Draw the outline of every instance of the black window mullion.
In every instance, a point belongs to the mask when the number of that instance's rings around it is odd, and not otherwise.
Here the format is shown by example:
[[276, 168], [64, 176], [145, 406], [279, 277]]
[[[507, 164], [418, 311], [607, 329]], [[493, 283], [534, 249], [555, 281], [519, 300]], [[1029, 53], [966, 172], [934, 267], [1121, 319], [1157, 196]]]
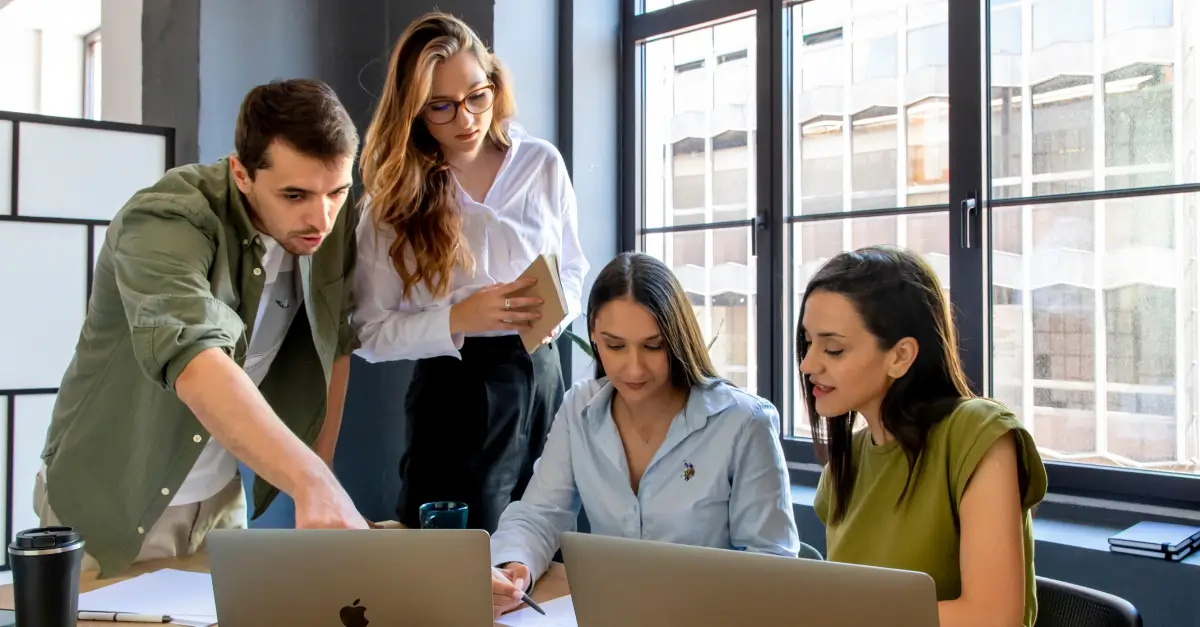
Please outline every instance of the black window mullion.
[[619, 108], [621, 114], [618, 122], [620, 135], [619, 146], [624, 157], [619, 173], [620, 195], [620, 207], [618, 213], [618, 244], [621, 251], [633, 251], [638, 249], [638, 227], [641, 223], [640, 215], [642, 152], [641, 136], [644, 93], [642, 87], [643, 55], [631, 31], [638, 5], [637, 0], [621, 0], [620, 83], [621, 90]]
[[[983, 134], [984, 122], [982, 113], [983, 49], [981, 2], [948, 2], [948, 75], [950, 110], [949, 125], [950, 201], [949, 227], [950, 237], [950, 290], [959, 336], [959, 350], [965, 372], [973, 391], [984, 395], [990, 386], [985, 378], [988, 368], [988, 276], [984, 270], [985, 243], [979, 217], [983, 210]], [[973, 211], [968, 211], [968, 203], [974, 203]]]
[[636, 6], [626, 5], [622, 14], [629, 17], [629, 33], [632, 40], [639, 42], [697, 27], [745, 13], [757, 9], [763, 0], [691, 0], [679, 4], [647, 13], [635, 14]]
[[[759, 395], [771, 401], [782, 413], [786, 412], [788, 381], [790, 377], [788, 352], [783, 345], [784, 326], [790, 319], [784, 294], [788, 292], [784, 282], [786, 257], [784, 253], [785, 175], [785, 144], [791, 140], [785, 122], [786, 112], [784, 90], [786, 71], [783, 30], [785, 19], [782, 0], [759, 0], [757, 9], [756, 30], [757, 61], [756, 80], [759, 96], [756, 101], [756, 161], [757, 223], [753, 235], [757, 243], [756, 353]], [[789, 432], [785, 425], [781, 425], [781, 434]]]

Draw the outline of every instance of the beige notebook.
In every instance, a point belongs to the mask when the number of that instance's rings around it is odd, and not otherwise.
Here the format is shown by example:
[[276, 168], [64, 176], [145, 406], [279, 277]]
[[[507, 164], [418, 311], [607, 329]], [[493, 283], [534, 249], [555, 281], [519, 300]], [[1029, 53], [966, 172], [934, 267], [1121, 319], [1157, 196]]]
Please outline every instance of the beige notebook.
[[519, 333], [527, 352], [532, 353], [541, 346], [541, 342], [566, 318], [567, 304], [560, 281], [557, 254], [542, 254], [537, 257], [520, 276], [537, 278], [537, 283], [533, 286], [513, 293], [512, 296], [519, 297], [532, 296], [542, 298], [544, 302], [541, 306], [542, 317], [535, 321], [531, 328]]

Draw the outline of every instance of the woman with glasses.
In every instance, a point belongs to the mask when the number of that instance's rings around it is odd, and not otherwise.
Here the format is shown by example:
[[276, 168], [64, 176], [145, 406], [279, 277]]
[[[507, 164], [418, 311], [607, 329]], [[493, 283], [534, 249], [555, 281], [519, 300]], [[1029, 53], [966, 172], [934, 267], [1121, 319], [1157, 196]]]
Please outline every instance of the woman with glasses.
[[[351, 319], [362, 344], [358, 354], [369, 361], [417, 360], [405, 404], [411, 434], [400, 470], [403, 482], [397, 512], [401, 523], [415, 528], [422, 503], [457, 500], [468, 505], [468, 527], [493, 531], [507, 503], [521, 498], [564, 393], [559, 354], [552, 340], [580, 311], [582, 280], [588, 268], [577, 238], [575, 197], [564, 162], [552, 144], [531, 136], [514, 120], [515, 106], [509, 75], [469, 26], [452, 16], [435, 11], [410, 24], [393, 50], [382, 96], [365, 137], [361, 166], [366, 195], [358, 232], [358, 259], [355, 277], [357, 308]], [[517, 278], [541, 253], [557, 254], [568, 311], [566, 320], [530, 355], [517, 334], [541, 316], [541, 300], [516, 293], [533, 283]]]

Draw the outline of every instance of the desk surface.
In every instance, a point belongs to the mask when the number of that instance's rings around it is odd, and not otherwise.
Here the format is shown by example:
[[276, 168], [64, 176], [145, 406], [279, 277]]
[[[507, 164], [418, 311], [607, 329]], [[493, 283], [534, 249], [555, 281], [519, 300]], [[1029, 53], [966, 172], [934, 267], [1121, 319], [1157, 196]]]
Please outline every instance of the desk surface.
[[[196, 572], [208, 572], [207, 555], [202, 553], [184, 557], [148, 561], [135, 564], [120, 575], [101, 580], [97, 579], [95, 571], [88, 571], [81, 574], [80, 589], [81, 593], [90, 591], [144, 574], [165, 568]], [[553, 563], [547, 572], [537, 583], [531, 596], [537, 602], [543, 602], [569, 594], [565, 569], [562, 564]], [[0, 586], [0, 609], [13, 609], [13, 593], [11, 585]], [[144, 627], [145, 623], [124, 623], [80, 621], [78, 625], [140, 625]]]

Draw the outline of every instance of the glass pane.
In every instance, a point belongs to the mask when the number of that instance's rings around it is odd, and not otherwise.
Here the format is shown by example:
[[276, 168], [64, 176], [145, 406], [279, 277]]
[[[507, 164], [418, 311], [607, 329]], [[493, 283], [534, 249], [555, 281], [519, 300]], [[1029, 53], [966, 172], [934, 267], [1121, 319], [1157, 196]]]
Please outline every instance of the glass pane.
[[9, 435], [12, 441], [11, 474], [10, 479], [11, 495], [18, 498], [11, 499], [11, 531], [18, 532], [39, 527], [39, 517], [34, 509], [32, 496], [37, 474], [43, 463], [40, 454], [44, 447], [57, 395], [18, 395], [15, 399], [12, 421], [13, 428]]
[[706, 340], [710, 343], [710, 356], [718, 372], [738, 386], [753, 393], [757, 387], [756, 334], [755, 330], [756, 260], [751, 254], [751, 228], [739, 227], [662, 234], [658, 233], [642, 235], [642, 250], [666, 262], [675, 274], [689, 297]]
[[[6, 453], [11, 450], [8, 446], [9, 434], [8, 425], [13, 424], [8, 415], [8, 397], [0, 395], [0, 444], [5, 448], [1, 449]], [[5, 463], [0, 465], [0, 493], [5, 499], [6, 504], [12, 502], [8, 494], [7, 459], [5, 456]], [[11, 540], [11, 536], [7, 527], [7, 515], [4, 521], [0, 521], [0, 537]], [[7, 566], [7, 550], [3, 556], [0, 556], [0, 564]]]
[[792, 83], [785, 91], [791, 93], [792, 141], [792, 215], [801, 215], [909, 206], [933, 194], [946, 194], [949, 180], [948, 145], [948, 55], [947, 2], [907, 0], [813, 0], [787, 9], [793, 35], [790, 44]]
[[784, 432], [793, 437], [811, 437], [810, 430], [799, 378], [794, 343], [794, 333], [798, 322], [801, 302], [809, 279], [832, 257], [844, 251], [875, 244], [888, 244], [901, 246], [920, 253], [935, 269], [945, 290], [949, 290], [949, 217], [946, 211], [932, 213], [868, 218], [818, 220], [792, 224], [789, 233], [791, 260], [791, 300], [790, 327], [784, 330], [788, 342], [784, 354], [789, 356], [784, 368], [791, 373], [793, 396], [790, 414], [791, 428]]
[[648, 13], [684, 3], [690, 2], [693, 0], [643, 0], [643, 6], [640, 13]]
[[1007, 187], [1016, 191], [1008, 197], [1053, 194], [1043, 183], [1080, 183], [1095, 191], [1195, 182], [1199, 180], [1197, 157], [1200, 141], [1196, 80], [1200, 55], [1200, 31], [1175, 22], [1174, 0], [1034, 0], [1028, 12], [1021, 2], [992, 3], [990, 14], [990, 127], [991, 175], [994, 188]]
[[644, 224], [649, 227], [742, 220], [755, 216], [755, 120], [754, 17], [750, 17], [644, 44], [646, 108], [643, 112], [645, 135], [643, 151]]
[[1200, 245], [1196, 222], [1200, 194], [1180, 195], [992, 209], [992, 283], [993, 396], [1008, 405], [1033, 433], [1046, 459], [1200, 474], [1200, 444], [1197, 440], [1196, 396], [1200, 382], [1195, 366], [1200, 339], [1197, 314], [1200, 277], [1193, 259]]
[[[4, 286], [6, 296], [0, 308], [0, 362], [0, 389], [57, 388], [72, 360], [87, 309], [87, 230], [85, 226], [7, 221], [0, 223], [0, 286]], [[19, 360], [15, 356], [29, 356]]]

